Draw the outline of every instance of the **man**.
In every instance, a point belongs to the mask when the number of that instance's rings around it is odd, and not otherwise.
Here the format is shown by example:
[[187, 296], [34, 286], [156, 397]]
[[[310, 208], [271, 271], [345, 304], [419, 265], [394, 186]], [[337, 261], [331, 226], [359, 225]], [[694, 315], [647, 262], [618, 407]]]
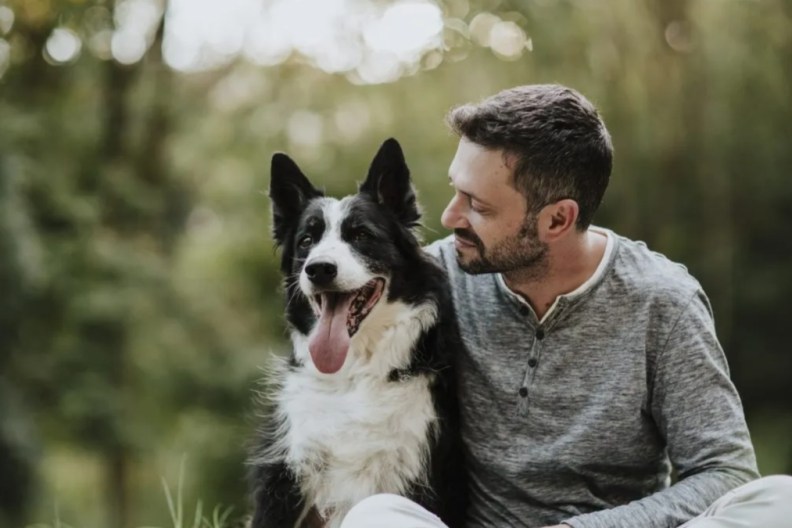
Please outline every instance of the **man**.
[[[461, 139], [448, 174], [454, 194], [441, 219], [454, 235], [429, 247], [449, 272], [463, 338], [469, 350], [460, 359], [460, 397], [471, 484], [469, 526], [558, 526], [577, 528], [636, 527], [689, 527], [792, 526], [792, 476], [760, 479], [741, 405], [716, 336], [709, 303], [699, 284], [680, 266], [640, 244], [590, 224], [608, 183], [612, 164], [611, 139], [595, 108], [582, 95], [561, 85], [532, 85], [504, 91], [478, 104], [453, 109], [447, 121]], [[368, 498], [350, 512], [343, 526], [442, 526], [435, 517], [403, 498], [385, 495]], [[678, 481], [669, 486], [672, 466]]]

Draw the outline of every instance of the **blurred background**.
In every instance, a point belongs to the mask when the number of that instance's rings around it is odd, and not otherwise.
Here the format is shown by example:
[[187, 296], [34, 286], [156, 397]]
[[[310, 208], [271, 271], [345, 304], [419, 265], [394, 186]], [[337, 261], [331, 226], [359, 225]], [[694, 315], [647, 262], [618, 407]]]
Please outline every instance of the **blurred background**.
[[686, 264], [703, 284], [714, 306], [718, 331], [743, 400], [763, 473], [792, 473], [792, 361], [789, 333], [792, 291], [792, 184], [792, 0], [181, 0], [0, 0], [0, 528], [65, 524], [82, 528], [173, 527], [161, 479], [176, 489], [182, 464], [184, 517], [191, 520], [200, 499], [205, 514], [217, 505], [233, 506], [232, 519], [246, 512], [243, 460], [253, 426], [255, 382], [269, 355], [287, 350], [276, 256], [269, 232], [268, 163], [274, 150], [288, 151], [312, 179], [331, 193], [352, 192], [382, 140], [393, 135], [402, 142], [425, 210], [426, 241], [445, 236], [438, 219], [450, 194], [446, 174], [457, 143], [442, 122], [451, 107], [521, 83], [558, 82], [577, 88], [598, 106], [613, 136], [617, 156], [611, 185], [596, 221]]

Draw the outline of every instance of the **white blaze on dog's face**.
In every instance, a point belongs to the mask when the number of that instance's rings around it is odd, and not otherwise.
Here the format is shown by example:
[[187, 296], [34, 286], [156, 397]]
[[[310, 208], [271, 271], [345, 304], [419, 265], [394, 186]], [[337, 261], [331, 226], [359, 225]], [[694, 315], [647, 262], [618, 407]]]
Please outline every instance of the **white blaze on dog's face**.
[[355, 207], [357, 196], [339, 200], [327, 198], [318, 199], [308, 208], [297, 237], [297, 257], [303, 263], [299, 275], [299, 287], [313, 308], [317, 321], [309, 337], [309, 351], [316, 368], [321, 372], [330, 374], [338, 371], [344, 364], [351, 340], [363, 322], [385, 294], [388, 276], [384, 267], [377, 265], [366, 245], [366, 241], [373, 238], [373, 225], [366, 225], [367, 219], [356, 214], [360, 207]]
[[[392, 289], [393, 270], [403, 271], [410, 269], [402, 250], [407, 245], [414, 247], [417, 243], [410, 230], [417, 222], [419, 215], [401, 150], [396, 141], [390, 140], [383, 145], [372, 164], [368, 177], [356, 195], [340, 199], [326, 198], [312, 186], [292, 161], [284, 156], [273, 160], [273, 177], [270, 195], [273, 200], [275, 238], [284, 248], [282, 269], [287, 275], [286, 283], [290, 304], [287, 310], [290, 320], [297, 330], [308, 336], [308, 346], [313, 363], [320, 372], [331, 374], [341, 369], [345, 363], [351, 340], [365, 322], [367, 317], [384, 300], [400, 297], [399, 287]], [[297, 287], [307, 303], [301, 304], [296, 291]], [[312, 311], [314, 322], [308, 322]]]
[[[298, 244], [303, 248], [308, 247], [309, 251], [303, 265], [299, 279], [300, 288], [309, 299], [327, 289], [346, 291], [358, 289], [375, 278], [367, 267], [362, 255], [353, 248], [353, 244], [360, 235], [355, 232], [349, 234], [352, 197], [341, 199], [323, 198], [317, 200], [306, 220], [304, 232], [299, 236]], [[332, 278], [327, 273], [333, 273]]]

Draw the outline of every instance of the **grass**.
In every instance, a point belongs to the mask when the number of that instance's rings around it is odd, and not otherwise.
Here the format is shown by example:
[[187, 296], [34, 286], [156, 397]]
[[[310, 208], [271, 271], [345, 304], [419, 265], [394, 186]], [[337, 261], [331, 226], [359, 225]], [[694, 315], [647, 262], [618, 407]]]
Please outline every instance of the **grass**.
[[[184, 466], [185, 460], [183, 457], [180, 466], [177, 488], [177, 495], [175, 503], [172, 494], [167, 482], [162, 476], [162, 482], [171, 518], [173, 528], [204, 528], [229, 528], [228, 519], [234, 507], [222, 509], [220, 505], [215, 506], [210, 519], [203, 516], [203, 511], [202, 501], [198, 500], [191, 525], [184, 525], [184, 519], [182, 493], [183, 486]], [[156, 528], [154, 527], [143, 527], [146, 528]]]
[[[233, 506], [224, 508], [219, 505], [215, 506], [210, 516], [204, 516], [202, 500], [198, 500], [191, 521], [187, 521], [184, 510], [183, 492], [183, 483], [185, 459], [183, 457], [180, 466], [175, 499], [166, 478], [162, 477], [162, 483], [171, 519], [171, 528], [229, 528], [240, 526], [240, 522], [228, 520], [233, 510]], [[75, 528], [60, 519], [59, 510], [56, 503], [54, 510], [54, 524], [39, 523], [29, 525], [25, 528]], [[142, 526], [138, 528], [163, 528], [156, 526]]]

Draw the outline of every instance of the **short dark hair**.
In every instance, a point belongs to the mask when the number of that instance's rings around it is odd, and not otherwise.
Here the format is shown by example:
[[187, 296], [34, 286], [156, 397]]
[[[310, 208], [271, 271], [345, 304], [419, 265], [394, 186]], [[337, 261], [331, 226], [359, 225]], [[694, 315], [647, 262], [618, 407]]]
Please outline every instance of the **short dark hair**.
[[575, 200], [579, 206], [578, 229], [583, 230], [589, 226], [607, 187], [612, 167], [613, 149], [609, 134], [595, 107], [581, 94], [568, 87], [553, 84], [521, 86], [502, 91], [477, 104], [467, 104], [451, 109], [446, 121], [456, 134], [487, 148], [502, 149], [506, 155], [516, 159], [513, 185], [527, 198], [529, 211], [537, 212], [547, 205], [566, 198]]

